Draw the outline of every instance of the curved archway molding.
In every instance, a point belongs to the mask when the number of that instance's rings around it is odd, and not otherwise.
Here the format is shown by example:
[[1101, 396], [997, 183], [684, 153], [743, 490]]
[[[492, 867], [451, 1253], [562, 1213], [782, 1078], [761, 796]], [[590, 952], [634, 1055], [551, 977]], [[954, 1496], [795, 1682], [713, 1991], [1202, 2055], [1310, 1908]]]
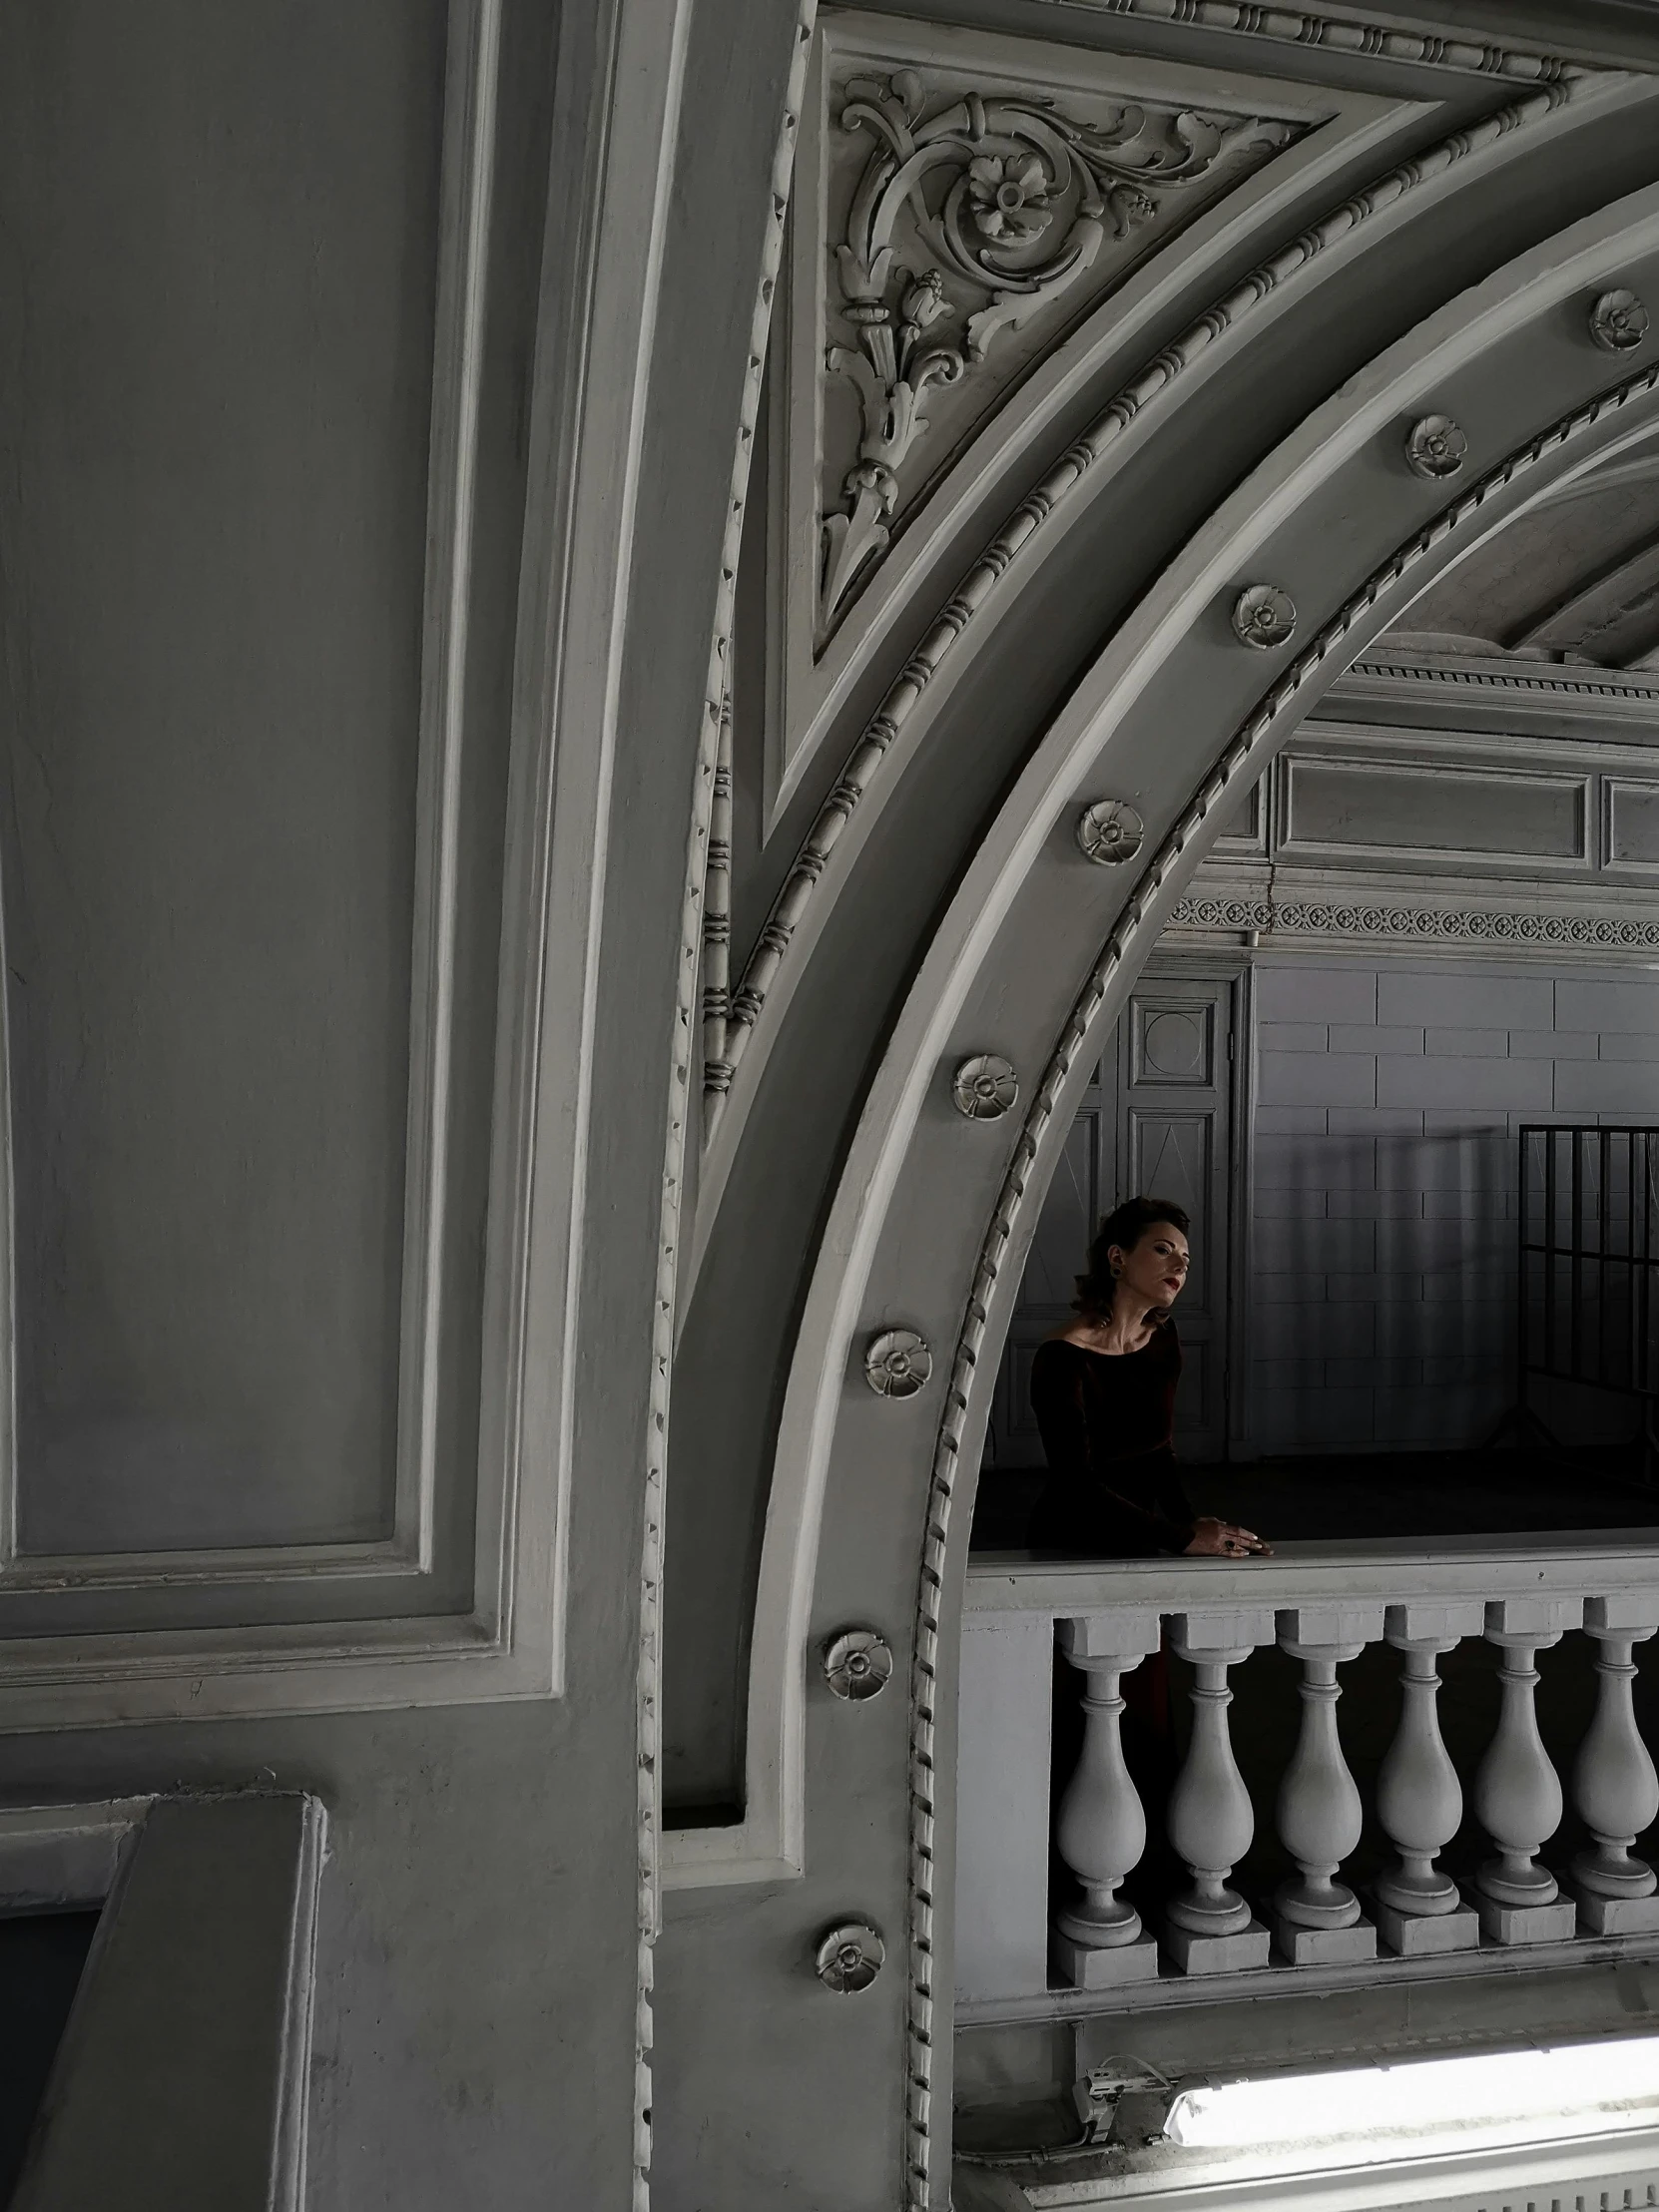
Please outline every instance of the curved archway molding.
[[1147, 869], [1091, 973], [1047, 1062], [1004, 1177], [981, 1248], [948, 1379], [925, 1512], [911, 1668], [910, 2164], [918, 2210], [929, 2203], [932, 2055], [935, 2044], [934, 1916], [938, 1869], [936, 1822], [940, 1793], [936, 1702], [942, 1669], [941, 1630], [960, 1586], [967, 1532], [953, 1511], [960, 1469], [972, 1469], [987, 1417], [986, 1384], [996, 1366], [981, 1355], [1000, 1346], [1036, 1219], [1036, 1205], [1053, 1175], [1070, 1110], [1187, 880], [1235, 795], [1246, 788], [1355, 657], [1413, 595], [1412, 574], [1466, 530], [1470, 548], [1492, 532], [1474, 527], [1515, 481], [1612, 424], [1633, 439], [1659, 417], [1659, 363], [1654, 363], [1567, 417], [1511, 456], [1373, 575], [1270, 691], [1230, 744]]
[[[966, 1533], [949, 1510], [957, 1466], [973, 1464], [990, 1377], [978, 1354], [999, 1333], [1072, 1097], [1176, 898], [1219, 829], [1218, 802], [1244, 788], [1361, 649], [1442, 570], [1567, 479], [1641, 433], [1658, 408], [1652, 337], [1634, 374], [1615, 384], [1582, 319], [1590, 297], [1616, 280], [1659, 289], [1659, 189], [1636, 195], [1525, 256], [1380, 355], [1226, 500], [1108, 645], [1037, 750], [975, 856], [920, 968], [869, 1091], [829, 1218], [794, 1351], [769, 1503], [749, 1679], [746, 1813], [742, 1827], [671, 1840], [670, 1882], [747, 1881], [796, 1873], [805, 1864], [806, 1678], [814, 1614], [840, 1601], [816, 1586], [825, 1510], [854, 1515], [871, 1479], [901, 1480], [899, 1469], [835, 1468], [854, 1338], [879, 1320], [910, 1318], [955, 1355], [929, 1481], [913, 1701], [911, 1870], [915, 1969], [932, 1961], [934, 1695]], [[993, 1156], [973, 1126], [928, 1112], [941, 1064], [989, 1042], [1026, 1069], [1048, 1063], [1024, 1126]], [[1064, 818], [1101, 778], [1147, 818], [1158, 855], [1133, 888], [1079, 862]], [[1259, 575], [1283, 581], [1320, 626], [1313, 645], [1280, 649], [1276, 680], [1257, 698], [1263, 664], [1230, 636], [1231, 596]], [[1453, 502], [1403, 466], [1398, 440], [1430, 402], [1464, 423], [1479, 481]], [[912, 2054], [936, 2046], [930, 1971], [916, 1970]], [[1083, 951], [1067, 980], [1056, 943]], [[914, 1422], [894, 1447], [914, 1450]]]
[[1022, 499], [955, 587], [854, 743], [798, 855], [731, 998], [723, 1050], [706, 1069], [708, 1128], [687, 1287], [695, 1285], [771, 1047], [830, 910], [890, 798], [950, 699], [972, 677], [975, 656], [1031, 570], [1083, 513], [1110, 499], [1119, 474], [1174, 413], [1204, 404], [1206, 386], [1220, 369], [1354, 264], [1416, 219], [1533, 153], [1547, 139], [1568, 136], [1654, 103], [1653, 87], [1643, 79], [1564, 79], [1462, 130], [1392, 169], [1304, 231], [1209, 307], [1111, 398], [1090, 428]]

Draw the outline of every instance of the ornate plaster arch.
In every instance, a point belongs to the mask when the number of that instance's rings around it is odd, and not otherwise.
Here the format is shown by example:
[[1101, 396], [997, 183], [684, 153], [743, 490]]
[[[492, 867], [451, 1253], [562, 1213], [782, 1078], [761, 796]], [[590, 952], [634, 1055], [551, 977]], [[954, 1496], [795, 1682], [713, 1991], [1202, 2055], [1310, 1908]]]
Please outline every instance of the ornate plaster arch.
[[973, 555], [850, 746], [735, 984], [704, 1069], [708, 1138], [690, 1260], [691, 1281], [697, 1275], [775, 1038], [838, 889], [953, 689], [968, 680], [983, 640], [1005, 616], [1010, 589], [1086, 508], [1107, 498], [1120, 468], [1182, 408], [1202, 407], [1204, 388], [1220, 364], [1262, 341], [1267, 326], [1298, 310], [1329, 281], [1412, 222], [1450, 203], [1485, 176], [1510, 174], [1539, 148], [1646, 104], [1652, 90], [1640, 79], [1568, 76], [1554, 80], [1388, 169], [1277, 248], [1113, 390], [1090, 425], [1013, 503], [1001, 528]]
[[[751, 1674], [747, 1871], [799, 1867], [808, 1848], [804, 1787], [808, 1722], [802, 1697], [813, 1625], [843, 1602], [815, 1572], [822, 1538], [836, 1515], [856, 1514], [871, 1432], [847, 1419], [860, 1335], [899, 1317], [916, 1321], [937, 1352], [934, 1388], [894, 1422], [883, 1477], [904, 1480], [926, 1420], [934, 1424], [911, 1637], [906, 2174], [913, 2206], [942, 2202], [936, 2122], [947, 2025], [948, 1932], [933, 1919], [948, 1874], [946, 1774], [953, 1604], [966, 1550], [962, 1482], [970, 1489], [991, 1371], [980, 1352], [998, 1340], [1072, 1097], [1188, 876], [1216, 833], [1218, 805], [1262, 767], [1340, 672], [1436, 574], [1548, 491], [1647, 428], [1659, 411], [1659, 360], [1652, 332], [1627, 371], [1592, 339], [1586, 315], [1597, 294], [1620, 282], [1659, 297], [1659, 190], [1637, 195], [1532, 252], [1386, 349], [1223, 503], [1106, 647], [1042, 742], [972, 859], [922, 962], [872, 1081], [836, 1190], [797, 1339], [777, 1457]], [[929, 1111], [958, 1056], [987, 1046], [1006, 1051], [1035, 1089], [1023, 1121], [993, 1158], [982, 1129]], [[1148, 821], [1153, 855], [1102, 930], [1097, 878], [1077, 856], [1068, 821], [1082, 801], [1128, 797]], [[1303, 610], [1294, 639], [1263, 660], [1231, 636], [1226, 614], [1241, 587], [1259, 579], [1287, 585]], [[1399, 445], [1413, 418], [1443, 408], [1463, 423], [1472, 447], [1456, 497], [1404, 467]]]

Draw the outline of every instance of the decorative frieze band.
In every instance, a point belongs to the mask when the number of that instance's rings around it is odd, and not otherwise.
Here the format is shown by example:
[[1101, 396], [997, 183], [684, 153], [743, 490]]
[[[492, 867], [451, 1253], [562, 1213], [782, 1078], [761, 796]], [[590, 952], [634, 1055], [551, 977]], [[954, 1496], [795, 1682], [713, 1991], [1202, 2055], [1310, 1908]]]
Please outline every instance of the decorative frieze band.
[[1282, 899], [1223, 894], [1191, 894], [1179, 902], [1170, 916], [1170, 927], [1283, 936], [1312, 935], [1602, 951], [1659, 949], [1659, 912], [1647, 920], [1626, 915], [1541, 911], [1536, 908], [1450, 907], [1359, 901]]

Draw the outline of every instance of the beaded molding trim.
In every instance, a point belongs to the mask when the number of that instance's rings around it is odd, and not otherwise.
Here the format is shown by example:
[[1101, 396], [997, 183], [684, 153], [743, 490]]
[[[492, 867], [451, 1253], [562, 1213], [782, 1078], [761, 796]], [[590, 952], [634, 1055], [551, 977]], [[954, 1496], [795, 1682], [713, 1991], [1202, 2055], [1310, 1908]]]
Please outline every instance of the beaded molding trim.
[[1586, 72], [1554, 55], [1500, 47], [1483, 42], [1413, 33], [1303, 9], [1237, 4], [1237, 0], [1072, 0], [1093, 12], [1197, 27], [1205, 30], [1259, 37], [1340, 54], [1530, 82], [1552, 82]]
[[672, 1086], [663, 1167], [644, 1506], [636, 1708], [638, 1792], [638, 1971], [633, 2212], [648, 2212], [652, 2139], [653, 1955], [660, 1921], [658, 1726], [662, 1639], [662, 1533], [687, 1125], [692, 1108], [696, 998], [704, 905], [735, 601], [735, 577], [760, 401], [762, 369], [783, 245], [785, 222], [818, 0], [800, 0], [794, 48], [772, 171], [772, 206], [765, 233], [722, 549], [722, 566], [690, 820], [674, 1021]]
[[1160, 894], [1195, 832], [1244, 777], [1252, 775], [1281, 720], [1384, 593], [1477, 515], [1492, 495], [1641, 395], [1659, 389], [1658, 362], [1550, 426], [1474, 484], [1377, 570], [1277, 681], [1233, 737], [1146, 868], [1070, 1012], [1026, 1115], [983, 1240], [952, 1360], [928, 1489], [918, 1586], [911, 1671], [909, 2004], [907, 2035], [907, 2201], [911, 2212], [931, 2212], [931, 2089], [933, 2044], [934, 1697], [938, 1660], [940, 1594], [944, 1586], [958, 1460], [974, 1377], [983, 1350], [991, 1301], [1027, 1195], [1031, 1172], [1060, 1093], [1088, 1041], [1109, 988], [1136, 941], [1149, 931]]
[[[966, 575], [903, 667], [850, 753], [784, 881], [737, 988], [721, 1007], [723, 1049], [705, 1061], [704, 1083], [711, 1134], [747, 1045], [821, 877], [829, 867], [845, 826], [879, 774], [882, 762], [930, 683], [989, 601], [1000, 579], [1073, 495], [1090, 469], [1146, 411], [1163, 399], [1213, 344], [1241, 323], [1283, 285], [1372, 219], [1466, 158], [1565, 106], [1586, 80], [1564, 76], [1544, 89], [1460, 130], [1385, 174], [1306, 230], [1208, 309], [1111, 400], [1101, 415], [1019, 505]], [[713, 699], [709, 713], [718, 724], [719, 700]], [[1267, 13], [1228, 8], [1217, 14]]]

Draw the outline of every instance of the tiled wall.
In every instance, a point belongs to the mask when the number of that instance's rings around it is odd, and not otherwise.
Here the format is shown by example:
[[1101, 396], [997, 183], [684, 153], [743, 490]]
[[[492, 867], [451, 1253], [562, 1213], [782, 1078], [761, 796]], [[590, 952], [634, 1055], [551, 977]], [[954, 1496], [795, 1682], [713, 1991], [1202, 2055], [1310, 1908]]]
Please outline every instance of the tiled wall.
[[1388, 961], [1315, 965], [1295, 956], [1268, 956], [1256, 970], [1258, 1043], [1253, 1232], [1245, 1323], [1252, 1443], [1261, 1450], [1452, 1447], [1480, 1442], [1513, 1394], [1515, 1130], [1525, 1120], [1659, 1121], [1659, 973], [1616, 976]]

